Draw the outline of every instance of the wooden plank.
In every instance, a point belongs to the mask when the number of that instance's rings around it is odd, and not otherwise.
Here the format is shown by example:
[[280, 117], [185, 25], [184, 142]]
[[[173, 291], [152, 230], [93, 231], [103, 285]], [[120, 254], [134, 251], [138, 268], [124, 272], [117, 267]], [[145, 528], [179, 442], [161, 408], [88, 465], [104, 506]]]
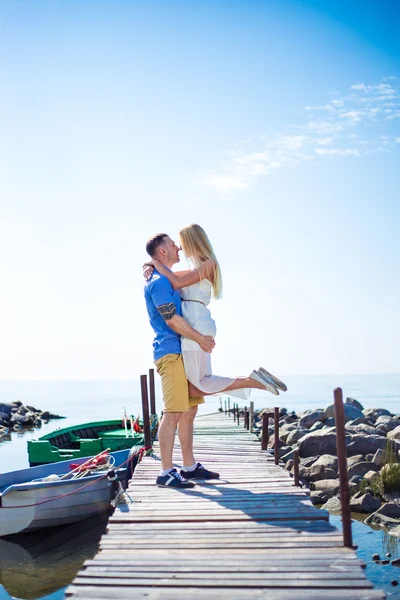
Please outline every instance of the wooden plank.
[[[209, 598], [291, 600], [303, 600], [310, 598], [325, 600], [381, 600], [385, 595], [373, 590], [362, 569], [364, 563], [357, 558], [354, 550], [343, 548], [341, 534], [329, 522], [328, 512], [318, 510], [310, 503], [308, 490], [295, 487], [288, 472], [275, 465], [273, 455], [261, 451], [251, 435], [220, 413], [197, 420], [196, 439], [196, 459], [221, 473], [221, 478], [213, 481], [198, 481], [192, 490], [183, 491], [156, 487], [155, 482], [161, 465], [157, 453], [146, 456], [137, 468], [127, 491], [135, 501], [117, 509], [110, 520], [107, 533], [101, 540], [100, 551], [94, 559], [86, 562], [66, 594], [75, 598], [138, 598], [172, 600], [195, 598]], [[174, 452], [174, 460], [179, 466], [180, 450], [178, 445]]]

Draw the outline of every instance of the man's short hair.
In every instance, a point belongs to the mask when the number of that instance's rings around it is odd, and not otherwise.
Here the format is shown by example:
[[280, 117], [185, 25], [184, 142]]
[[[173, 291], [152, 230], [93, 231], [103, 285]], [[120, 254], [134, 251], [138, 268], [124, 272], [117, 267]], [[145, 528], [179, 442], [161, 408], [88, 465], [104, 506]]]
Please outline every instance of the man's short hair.
[[159, 233], [149, 238], [146, 244], [146, 251], [153, 259], [157, 250], [163, 243], [166, 237], [168, 237], [168, 234], [163, 233]]

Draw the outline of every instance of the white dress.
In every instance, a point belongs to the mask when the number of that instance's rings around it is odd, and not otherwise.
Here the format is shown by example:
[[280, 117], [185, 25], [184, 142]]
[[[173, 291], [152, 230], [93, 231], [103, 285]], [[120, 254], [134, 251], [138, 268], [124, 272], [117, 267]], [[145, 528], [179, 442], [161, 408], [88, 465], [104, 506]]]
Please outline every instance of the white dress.
[[[226, 388], [235, 381], [236, 377], [223, 377], [212, 374], [211, 361], [211, 354], [203, 351], [197, 343], [190, 339], [182, 336], [181, 341], [182, 353], [187, 379], [199, 389], [208, 394], [214, 394], [223, 393], [243, 399], [248, 399], [251, 389], [243, 389], [224, 392]], [[192, 285], [181, 289], [182, 307], [182, 315], [193, 328], [204, 335], [216, 336], [216, 325], [208, 308], [211, 298], [212, 285], [209, 280], [204, 279]]]

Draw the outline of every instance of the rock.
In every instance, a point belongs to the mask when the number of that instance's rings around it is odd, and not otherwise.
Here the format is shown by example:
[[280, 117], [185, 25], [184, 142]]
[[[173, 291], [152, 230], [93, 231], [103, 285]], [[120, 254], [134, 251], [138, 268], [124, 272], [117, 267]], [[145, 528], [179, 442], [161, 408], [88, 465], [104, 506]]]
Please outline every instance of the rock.
[[304, 467], [308, 467], [315, 463], [318, 459], [320, 457], [315, 457], [317, 456], [313, 457], [300, 458], [300, 464], [304, 466]]
[[365, 458], [366, 461], [369, 462], [373, 462], [373, 460], [374, 454], [367, 454]]
[[358, 487], [361, 483], [363, 481], [363, 477], [360, 475], [354, 475], [350, 478], [349, 479], [349, 484], [353, 484], [357, 486]]
[[380, 555], [378, 554], [373, 554], [372, 556], [372, 560], [375, 561], [381, 560], [380, 559]]
[[347, 465], [348, 469], [354, 465], [360, 462], [364, 461], [364, 455], [355, 455], [348, 458], [347, 459]]
[[313, 463], [315, 467], [315, 465], [322, 465], [326, 468], [333, 469], [331, 470], [337, 471], [338, 465], [338, 460], [336, 456], [328, 454], [323, 454]]
[[[297, 428], [293, 425], [288, 425], [290, 426], [283, 427], [279, 432], [279, 436], [282, 441], [286, 443], [287, 441], [287, 439], [291, 431], [295, 431]], [[269, 432], [269, 433], [273, 433], [273, 431], [270, 432], [270, 429]]]
[[305, 435], [309, 433], [307, 428], [300, 427], [302, 428], [298, 428], [295, 430], [290, 432], [286, 439], [286, 444], [291, 446], [293, 445], [301, 439]]
[[290, 452], [292, 451], [292, 450], [291, 446], [282, 446], [281, 448], [280, 446], [278, 453], [279, 451], [279, 458], [281, 458], [286, 455]]
[[308, 429], [317, 422], [319, 422], [325, 420], [326, 416], [324, 410], [321, 410], [317, 409], [319, 410], [314, 410], [300, 418], [299, 423], [299, 427], [307, 428]]
[[373, 462], [379, 466], [381, 466], [384, 464], [384, 460], [385, 450], [383, 449], [378, 449], [375, 453], [373, 457], [372, 462]]
[[6, 416], [10, 417], [11, 415], [12, 409], [12, 405], [10, 404], [4, 403], [0, 403], [0, 412], [6, 414]]
[[324, 423], [326, 427], [335, 427], [335, 421], [334, 417], [330, 417], [326, 419], [325, 419]]
[[38, 409], [32, 406], [26, 405], [26, 408], [31, 412], [37, 413], [41, 413], [43, 411], [40, 409]]
[[392, 580], [391, 583], [391, 585], [395, 587], [398, 586], [398, 581], [396, 580]]
[[361, 424], [370, 424], [366, 418], [364, 417], [360, 418], [358, 418], [348, 422], [346, 425], [350, 427], [354, 427]]
[[334, 496], [339, 490], [340, 484], [338, 479], [334, 480], [328, 479], [330, 480], [322, 480], [316, 481], [311, 484], [314, 491], [324, 491], [330, 494], [330, 497]]
[[[344, 404], [344, 415], [345, 423], [352, 420], [359, 418], [363, 418], [365, 416], [361, 410], [350, 404]], [[327, 418], [335, 418], [335, 409], [333, 404], [328, 406], [325, 412]]]
[[14, 426], [15, 425], [19, 425], [23, 427], [29, 426], [33, 425], [33, 424], [35, 420], [35, 415], [32, 413], [27, 412], [26, 414], [14, 413], [11, 418], [10, 421], [10, 425]]
[[397, 418], [386, 416], [379, 416], [375, 423], [375, 427], [382, 429], [386, 433], [393, 430], [398, 426], [399, 426], [399, 422]]
[[360, 434], [375, 435], [385, 435], [385, 433], [380, 431], [376, 430], [373, 426], [365, 424], [361, 424], [354, 427], [354, 433]]
[[400, 567], [400, 558], [396, 558], [398, 559], [394, 559], [391, 561], [391, 565], [394, 566]]
[[381, 505], [380, 499], [375, 498], [372, 494], [367, 493], [357, 497], [357, 494], [351, 498], [350, 503], [350, 507], [352, 511], [360, 513], [371, 513], [377, 510]]
[[305, 457], [326, 454], [336, 455], [336, 433], [334, 428], [329, 428], [308, 433], [299, 440], [299, 453], [301, 457]]
[[370, 470], [365, 474], [363, 479], [370, 483], [371, 482], [375, 479], [379, 477], [379, 473], [376, 471]]
[[348, 469], [348, 477], [350, 478], [354, 475], [359, 475], [364, 477], [367, 472], [370, 471], [378, 471], [379, 469], [374, 463], [364, 462], [360, 462], [353, 465], [349, 468]]
[[380, 409], [368, 408], [369, 409], [365, 409], [362, 411], [364, 416], [368, 418], [370, 417], [376, 420], [378, 417], [383, 416], [392, 416], [390, 412], [388, 410], [384, 409]]
[[322, 504], [328, 501], [330, 496], [328, 495], [330, 494], [323, 490], [316, 490], [310, 492], [310, 499], [313, 504]]
[[325, 427], [324, 423], [320, 421], [318, 421], [312, 425], [309, 430], [309, 431], [313, 431], [321, 429]]
[[337, 472], [332, 469], [326, 467], [322, 464], [317, 464], [318, 462], [317, 460], [312, 466], [308, 467], [300, 466], [299, 472], [300, 478], [305, 480], [314, 482], [320, 480], [337, 479]]
[[388, 502], [384, 504], [379, 508], [380, 509], [375, 510], [375, 515], [379, 514], [380, 515], [386, 516], [395, 519], [400, 519], [400, 504], [397, 504], [393, 502]]
[[327, 509], [330, 513], [335, 514], [340, 514], [341, 512], [341, 504], [339, 499], [337, 496], [333, 496], [335, 497], [330, 498], [326, 503], [321, 506], [322, 509]]
[[349, 405], [353, 406], [359, 410], [363, 412], [364, 408], [361, 404], [361, 403], [357, 401], [357, 400], [350, 397], [347, 397], [345, 401], [345, 404], [349, 404]]
[[289, 459], [286, 463], [285, 465], [285, 469], [288, 469], [286, 470], [291, 471], [294, 465], [294, 461], [293, 459]]
[[65, 418], [59, 415], [53, 414], [52, 413], [48, 411], [45, 411], [40, 414], [40, 418], [43, 420], [60, 419], [62, 419]]
[[391, 440], [400, 440], [400, 425], [398, 425], [398, 426], [387, 434], [387, 438]]
[[[389, 531], [389, 535], [400, 538], [400, 524], [399, 526], [391, 528]], [[399, 560], [398, 558], [397, 560]]]
[[283, 459], [281, 460], [286, 463], [287, 462], [293, 459], [294, 453], [295, 452], [291, 449], [289, 452], [279, 458]]
[[386, 440], [383, 436], [375, 435], [356, 434], [352, 435], [347, 446], [347, 450], [348, 456], [352, 456], [357, 454], [361, 454], [365, 455], [369, 453], [375, 453], [379, 449], [386, 449]]
[[12, 401], [12, 406], [17, 407], [17, 409], [23, 405], [22, 401], [14, 401], [13, 403]]

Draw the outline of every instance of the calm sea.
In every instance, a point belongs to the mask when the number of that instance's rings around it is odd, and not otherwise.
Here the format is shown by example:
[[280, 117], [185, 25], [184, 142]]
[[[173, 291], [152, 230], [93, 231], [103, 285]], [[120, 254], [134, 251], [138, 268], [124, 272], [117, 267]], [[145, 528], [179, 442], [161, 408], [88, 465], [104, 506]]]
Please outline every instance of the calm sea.
[[[128, 414], [141, 414], [140, 385], [139, 381], [126, 382], [0, 382], [0, 402], [11, 402], [19, 399], [25, 404], [63, 415], [65, 419], [44, 424], [42, 428], [22, 433], [12, 433], [11, 441], [0, 442], [0, 473], [28, 466], [26, 447], [26, 441], [61, 427], [96, 420], [121, 418], [125, 408]], [[87, 532], [76, 534], [72, 526], [61, 533], [49, 531], [43, 534], [45, 540], [41, 540], [41, 553], [46, 543], [46, 553], [40, 557], [33, 556], [32, 548], [39, 548], [33, 542], [25, 541], [14, 544], [0, 540], [0, 600], [12, 598], [41, 598], [48, 600], [59, 600], [64, 597], [65, 587], [74, 577], [84, 560], [95, 555], [104, 527], [103, 522], [87, 523]], [[396, 414], [400, 414], [400, 375], [377, 375], [339, 376], [290, 376], [283, 378], [288, 386], [288, 392], [276, 398], [270, 394], [256, 391], [252, 396], [256, 408], [279, 406], [296, 411], [328, 406], [333, 400], [333, 388], [342, 386], [344, 397], [354, 397], [366, 407], [376, 407], [385, 408]], [[367, 562], [373, 552], [381, 552], [388, 548], [388, 539], [382, 531], [374, 532], [368, 527], [358, 522], [353, 529], [355, 543], [360, 544], [359, 553]], [[400, 570], [395, 568], [378, 568], [371, 564], [367, 570], [368, 577], [378, 586], [385, 589], [389, 597], [400, 598], [398, 591], [390, 586], [390, 581]], [[216, 412], [227, 396], [206, 397], [206, 403], [200, 407], [200, 413]], [[157, 413], [162, 409], [161, 395], [158, 381], [156, 381]], [[390, 537], [392, 557], [398, 556], [398, 547]], [[60, 534], [65, 544], [60, 546], [57, 540]], [[333, 518], [334, 524], [340, 527], [339, 519]], [[6, 556], [7, 566], [2, 565]], [[241, 407], [245, 401], [239, 401]], [[56, 556], [54, 546], [58, 552]]]

